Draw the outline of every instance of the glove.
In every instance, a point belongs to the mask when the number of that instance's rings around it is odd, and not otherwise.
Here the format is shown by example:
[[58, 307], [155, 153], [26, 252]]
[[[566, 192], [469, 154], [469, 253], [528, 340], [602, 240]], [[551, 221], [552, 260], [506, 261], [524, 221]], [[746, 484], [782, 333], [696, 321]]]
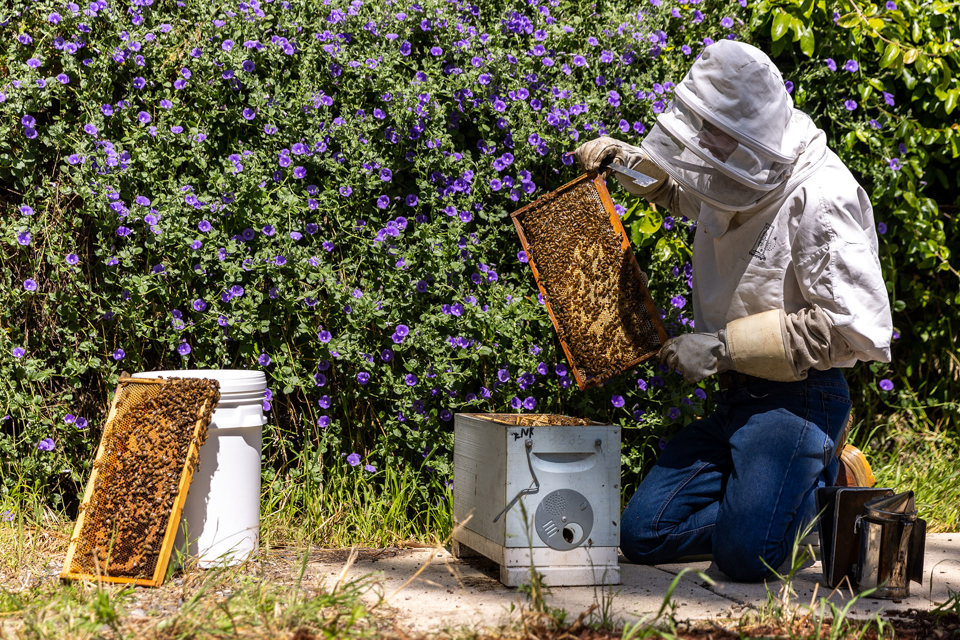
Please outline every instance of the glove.
[[827, 369], [855, 355], [844, 339], [833, 330], [833, 323], [826, 312], [815, 306], [787, 315], [783, 310], [775, 309], [739, 318], [728, 323], [725, 328], [716, 333], [701, 333], [685, 334], [669, 340], [661, 348], [659, 361], [683, 374], [687, 381], [696, 382], [710, 375], [732, 369], [744, 374], [775, 381], [795, 381], [805, 379], [809, 368]]
[[624, 143], [607, 136], [603, 136], [587, 142], [580, 146], [572, 153], [584, 171], [588, 172], [600, 170], [601, 166], [617, 159], [623, 152]]
[[607, 136], [603, 136], [583, 144], [573, 152], [574, 156], [585, 171], [601, 171], [603, 166], [611, 162], [615, 162], [655, 178], [658, 182], [647, 187], [639, 187], [629, 178], [616, 173], [617, 180], [629, 192], [635, 195], [645, 195], [657, 189], [668, 175], [648, 158], [646, 154], [638, 148]]
[[688, 382], [695, 383], [707, 377], [733, 368], [733, 361], [727, 347], [725, 329], [714, 333], [692, 333], [680, 335], [669, 340], [664, 344], [659, 353], [660, 362], [673, 369], [679, 371]]

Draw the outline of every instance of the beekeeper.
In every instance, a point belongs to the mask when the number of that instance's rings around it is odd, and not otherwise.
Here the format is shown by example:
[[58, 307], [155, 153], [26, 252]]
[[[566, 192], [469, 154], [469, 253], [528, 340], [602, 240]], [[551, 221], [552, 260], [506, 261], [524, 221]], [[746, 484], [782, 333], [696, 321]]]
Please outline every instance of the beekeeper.
[[760, 581], [787, 558], [799, 534], [815, 517], [814, 489], [834, 480], [838, 467], [835, 451], [851, 409], [848, 389], [841, 369], [862, 361], [889, 361], [892, 326], [888, 298], [878, 260], [878, 245], [869, 197], [825, 141], [825, 135], [806, 114], [794, 108], [778, 69], [762, 51], [741, 42], [722, 40], [706, 48], [674, 91], [673, 101], [638, 147], [604, 136], [576, 148], [575, 155], [584, 170], [601, 170], [612, 160], [658, 180], [646, 188], [617, 173], [622, 187], [674, 213], [697, 220], [693, 252], [693, 306], [696, 331], [674, 337], [661, 348], [660, 360], [693, 383], [718, 373], [720, 390], [715, 413], [687, 425], [670, 441], [626, 507], [621, 520], [621, 550], [631, 561], [658, 564], [710, 553], [719, 569], [735, 580]]

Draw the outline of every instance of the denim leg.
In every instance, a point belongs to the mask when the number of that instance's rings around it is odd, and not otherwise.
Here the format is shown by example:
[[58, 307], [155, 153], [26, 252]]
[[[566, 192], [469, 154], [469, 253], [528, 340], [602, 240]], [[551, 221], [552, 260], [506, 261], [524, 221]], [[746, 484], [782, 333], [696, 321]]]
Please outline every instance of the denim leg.
[[668, 444], [629, 502], [621, 517], [621, 551], [633, 562], [651, 564], [673, 561], [682, 556], [710, 553], [714, 527], [726, 472], [730, 464], [720, 415], [716, 413], [683, 428]]
[[683, 556], [713, 553], [717, 566], [733, 579], [756, 582], [770, 573], [766, 565], [777, 568], [791, 550], [797, 532], [814, 518], [813, 493], [816, 487], [832, 482], [838, 467], [832, 451], [845, 425], [850, 407], [848, 389], [839, 370], [811, 372], [807, 381], [793, 383], [757, 382], [720, 395], [717, 412], [684, 428], [672, 439], [629, 502], [621, 518], [621, 550], [632, 561], [642, 563], [672, 562]]
[[735, 410], [729, 435], [732, 469], [720, 506], [713, 538], [713, 555], [719, 569], [735, 580], [756, 581], [764, 578], [788, 556], [801, 528], [812, 520], [813, 491], [831, 471], [835, 441], [841, 432], [850, 407], [845, 388], [823, 390], [807, 383], [796, 383], [791, 391], [802, 388], [803, 393], [763, 394]]

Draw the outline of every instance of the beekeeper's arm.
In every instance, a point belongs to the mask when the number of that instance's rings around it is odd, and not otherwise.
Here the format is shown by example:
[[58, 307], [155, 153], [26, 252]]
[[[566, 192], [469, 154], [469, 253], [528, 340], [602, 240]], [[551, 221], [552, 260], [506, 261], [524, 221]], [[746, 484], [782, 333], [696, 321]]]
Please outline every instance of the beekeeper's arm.
[[835, 330], [830, 316], [820, 307], [814, 306], [789, 315], [780, 308], [736, 319], [718, 332], [684, 334], [666, 341], [660, 352], [660, 360], [669, 367], [677, 370], [690, 382], [697, 382], [713, 374], [730, 370], [770, 380], [793, 381], [804, 379], [809, 368], [824, 369], [832, 368], [837, 363], [849, 361], [854, 354], [842, 336]]
[[615, 162], [656, 179], [656, 183], [647, 187], [641, 187], [628, 177], [618, 173], [614, 173], [621, 186], [633, 195], [639, 196], [662, 207], [676, 215], [683, 215], [691, 219], [696, 219], [700, 210], [700, 203], [688, 195], [639, 148], [607, 136], [602, 136], [581, 145], [574, 152], [574, 156], [585, 171], [600, 171], [610, 162]]
[[792, 313], [774, 309], [734, 320], [719, 332], [686, 334], [668, 341], [660, 352], [661, 361], [680, 371], [688, 381], [695, 382], [715, 373], [730, 370], [767, 379], [785, 381], [804, 379], [811, 368], [820, 370], [852, 366], [857, 360], [889, 362], [892, 325], [888, 297], [880, 269], [871, 208], [865, 192], [858, 187], [849, 191], [850, 196], [806, 197], [812, 211], [804, 212], [793, 246], [794, 269], [799, 287], [808, 306]]

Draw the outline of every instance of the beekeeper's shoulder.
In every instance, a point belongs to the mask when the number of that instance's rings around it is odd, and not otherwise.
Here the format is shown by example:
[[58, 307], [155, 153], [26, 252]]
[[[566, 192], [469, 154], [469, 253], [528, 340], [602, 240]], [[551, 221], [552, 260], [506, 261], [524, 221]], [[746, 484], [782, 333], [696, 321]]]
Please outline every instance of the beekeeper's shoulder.
[[799, 187], [797, 195], [799, 208], [798, 237], [818, 244], [831, 243], [838, 239], [848, 242], [858, 242], [866, 230], [872, 230], [873, 223], [872, 206], [868, 195], [852, 173], [834, 152], [827, 149], [823, 161]]

